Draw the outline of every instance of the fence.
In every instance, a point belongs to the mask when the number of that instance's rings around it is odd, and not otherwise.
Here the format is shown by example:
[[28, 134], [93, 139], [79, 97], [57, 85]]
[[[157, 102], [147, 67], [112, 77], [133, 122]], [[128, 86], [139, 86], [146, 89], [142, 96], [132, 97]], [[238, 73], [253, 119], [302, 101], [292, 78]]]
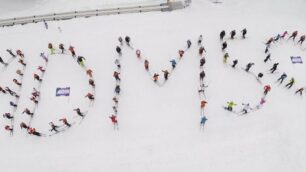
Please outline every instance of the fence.
[[20, 24], [22, 25], [30, 23], [35, 23], [43, 21], [67, 20], [70, 19], [84, 17], [98, 16], [105, 15], [121, 14], [128, 13], [138, 13], [156, 11], [170, 11], [178, 9], [185, 8], [184, 7], [183, 3], [179, 1], [180, 2], [174, 2], [158, 4], [133, 6], [119, 7], [113, 8], [101, 9], [82, 11], [75, 11], [71, 12], [57, 13], [42, 15], [29, 16], [25, 17], [12, 18], [1, 20], [0, 21], [0, 26], [3, 27], [8, 26], [12, 26]]

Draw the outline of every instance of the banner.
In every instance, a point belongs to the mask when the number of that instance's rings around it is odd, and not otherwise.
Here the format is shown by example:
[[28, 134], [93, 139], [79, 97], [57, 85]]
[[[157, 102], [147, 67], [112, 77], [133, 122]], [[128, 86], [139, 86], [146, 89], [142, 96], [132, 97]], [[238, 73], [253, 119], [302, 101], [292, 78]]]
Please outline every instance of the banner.
[[70, 96], [70, 87], [65, 87], [67, 88], [57, 88], [56, 90], [56, 94], [57, 98], [59, 96]]
[[295, 56], [292, 56], [290, 57], [293, 64], [299, 63], [302, 64], [303, 62], [301, 57], [299, 56], [293, 57]]

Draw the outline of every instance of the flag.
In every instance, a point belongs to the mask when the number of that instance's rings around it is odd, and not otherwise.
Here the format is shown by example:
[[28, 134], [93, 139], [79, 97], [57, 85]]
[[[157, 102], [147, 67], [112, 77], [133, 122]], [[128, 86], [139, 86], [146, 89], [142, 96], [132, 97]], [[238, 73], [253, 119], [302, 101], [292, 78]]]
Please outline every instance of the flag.
[[56, 94], [57, 98], [59, 96], [70, 96], [70, 87], [65, 87], [67, 88], [57, 88], [56, 90]]
[[299, 63], [302, 64], [303, 62], [301, 57], [299, 56], [292, 56], [290, 57], [293, 64]]

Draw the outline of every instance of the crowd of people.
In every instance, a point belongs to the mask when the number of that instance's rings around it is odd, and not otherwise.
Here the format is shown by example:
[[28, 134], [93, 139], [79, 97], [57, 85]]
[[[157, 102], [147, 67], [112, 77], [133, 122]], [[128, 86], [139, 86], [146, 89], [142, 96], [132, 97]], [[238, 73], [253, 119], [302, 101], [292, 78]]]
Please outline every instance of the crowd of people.
[[18, 60], [18, 64], [19, 63], [17, 68], [15, 77], [12, 80], [12, 85], [8, 86], [4, 86], [6, 87], [0, 85], [0, 94], [8, 95], [12, 97], [12, 99], [8, 101], [8, 105], [12, 108], [10, 112], [6, 112], [3, 114], [3, 118], [7, 119], [11, 123], [7, 122], [7, 124], [3, 128], [11, 134], [9, 135], [13, 135], [14, 129], [14, 120], [15, 114], [17, 110], [19, 102], [21, 89], [22, 87], [23, 74], [26, 67], [25, 59], [25, 55], [24, 54], [21, 50], [17, 50], [15, 55], [15, 53], [10, 49], [5, 50], [10, 54], [10, 58], [6, 63], [2, 57], [0, 57], [0, 62], [3, 66], [5, 70], [13, 61]]
[[[266, 58], [265, 56], [264, 62], [266, 63], [269, 61], [276, 61], [271, 59], [272, 56], [270, 51], [271, 47], [275, 47], [280, 44], [276, 44], [279, 43], [286, 41], [286, 42], [291, 41], [293, 41], [294, 45], [297, 45], [302, 46], [304, 41], [305, 41], [306, 36], [304, 35], [300, 35], [299, 40], [296, 40], [296, 37], [298, 37], [298, 33], [300, 33], [296, 30], [297, 31], [293, 31], [291, 34], [287, 32], [289, 31], [285, 31], [282, 33], [280, 33], [275, 36], [270, 37], [265, 43], [265, 52]], [[292, 86], [296, 85], [296, 80], [294, 76], [288, 77], [288, 75], [286, 72], [282, 72], [278, 77], [276, 81], [279, 85], [282, 85], [284, 81], [284, 80], [288, 80], [287, 83], [285, 83], [284, 87], [288, 89], [291, 89]], [[302, 96], [306, 88], [305, 86], [297, 86], [295, 89], [294, 94], [298, 94], [298, 95]], [[273, 66], [270, 70], [271, 74], [272, 73], [278, 68], [276, 67], [280, 64], [278, 62], [274, 62]]]

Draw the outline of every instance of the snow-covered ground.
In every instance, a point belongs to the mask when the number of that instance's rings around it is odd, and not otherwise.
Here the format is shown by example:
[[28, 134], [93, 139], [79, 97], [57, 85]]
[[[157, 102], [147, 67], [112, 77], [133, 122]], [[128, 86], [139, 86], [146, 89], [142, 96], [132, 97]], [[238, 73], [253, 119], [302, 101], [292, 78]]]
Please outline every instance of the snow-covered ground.
[[[292, 65], [289, 60], [290, 55], [306, 57], [305, 45], [301, 47], [289, 41], [273, 44], [271, 48], [272, 61], [265, 65], [264, 43], [268, 38], [286, 30], [291, 33], [295, 30], [299, 31], [298, 37], [306, 33], [305, 25], [306, 14], [304, 9], [306, 2], [302, 0], [287, 1], [283, 0], [226, 0], [222, 3], [215, 4], [205, 0], [194, 0], [190, 7], [179, 11], [95, 17], [53, 22], [49, 22], [49, 30], [45, 29], [42, 23], [2, 28], [0, 32], [0, 56], [7, 60], [10, 56], [5, 51], [8, 47], [14, 50], [20, 49], [24, 52], [27, 65], [24, 74], [20, 103], [15, 116], [15, 134], [11, 138], [6, 130], [0, 129], [0, 171], [129, 171], [133, 172], [154, 171], [199, 171], [240, 171], [257, 171], [301, 172], [306, 170], [305, 160], [306, 156], [306, 110], [304, 98], [293, 94], [299, 86], [306, 86], [305, 72], [306, 68], [305, 64]], [[47, 46], [50, 41], [56, 47], [61, 43], [75, 46], [77, 54], [85, 57], [87, 66], [93, 69], [96, 83], [96, 100], [83, 122], [74, 126], [65, 132], [54, 136], [41, 138], [27, 135], [24, 131], [19, 129], [19, 123], [27, 119], [26, 115], [21, 113], [25, 107], [33, 106], [29, 98], [33, 87], [36, 83], [33, 79], [33, 74], [43, 62], [39, 55], [43, 51], [48, 52]], [[88, 90], [88, 80], [84, 73], [70, 56], [57, 55], [51, 57], [41, 90], [42, 98], [31, 124], [39, 131], [47, 132], [51, 121], [58, 123], [59, 118], [65, 116], [72, 120], [76, 114], [71, 110], [77, 106], [85, 109], [89, 103], [84, 97]], [[185, 48], [187, 38], [193, 42], [192, 48], [187, 51], [168, 81], [162, 88], [154, 84], [135, 54], [135, 50], [130, 50], [127, 46], [123, 46], [121, 78], [121, 92], [118, 113], [119, 131], [114, 131], [109, 117], [112, 113], [114, 90], [116, 84], [112, 75], [116, 67], [114, 62], [117, 57], [115, 48], [118, 44], [117, 37], [130, 35], [133, 47], [140, 49], [144, 57], [149, 60], [152, 73], [157, 72], [162, 76], [161, 70], [170, 68], [169, 60], [176, 57], [178, 49]], [[263, 108], [243, 117], [223, 110], [221, 106], [231, 99], [241, 107], [241, 103], [250, 102], [253, 107], [262, 96], [263, 88], [253, 77], [241, 70], [233, 70], [222, 63], [223, 54], [220, 49], [219, 32], [224, 29], [228, 32], [235, 28], [238, 33], [244, 28], [248, 29], [247, 39], [228, 40], [229, 62], [237, 58], [239, 68], [244, 66], [249, 62], [254, 62], [255, 66], [250, 70], [256, 74], [260, 71], [264, 73], [263, 83], [272, 85], [272, 89]], [[209, 86], [206, 91], [207, 106], [204, 111], [208, 119], [204, 130], [200, 131], [200, 99], [198, 94], [199, 80], [199, 57], [196, 42], [200, 34], [204, 35], [203, 43], [206, 49], [205, 80]], [[9, 86], [17, 90], [11, 81], [16, 76], [15, 70], [21, 67], [14, 60], [5, 71], [1, 67], [0, 86]], [[287, 72], [289, 77], [294, 76], [297, 82], [290, 91], [274, 83], [283, 70]], [[71, 86], [71, 98], [55, 98], [55, 88]], [[8, 103], [10, 96], [0, 94], [0, 115], [10, 110]], [[280, 71], [272, 75], [266, 73], [275, 61], [280, 62]], [[56, 10], [46, 1], [45, 11], [62, 10], [60, 5]], [[3, 118], [0, 122], [1, 129], [10, 122]], [[24, 8], [28, 4], [19, 2], [15, 9]], [[83, 8], [88, 5], [79, 1], [79, 5], [74, 8]], [[12, 12], [12, 16], [19, 15], [18, 11]], [[32, 14], [28, 10], [21, 15]], [[95, 7], [93, 0], [88, 6]], [[38, 11], [43, 10], [37, 6]]]

